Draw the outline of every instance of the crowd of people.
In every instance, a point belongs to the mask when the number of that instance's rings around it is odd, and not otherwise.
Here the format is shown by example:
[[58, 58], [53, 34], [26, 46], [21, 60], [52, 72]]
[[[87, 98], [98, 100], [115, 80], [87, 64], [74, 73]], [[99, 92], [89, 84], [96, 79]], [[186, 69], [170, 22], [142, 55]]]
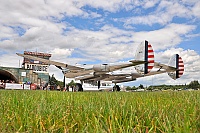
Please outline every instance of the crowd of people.
[[5, 88], [5, 84], [8, 83], [15, 83], [15, 81], [11, 80], [0, 80], [0, 89], [4, 89]]

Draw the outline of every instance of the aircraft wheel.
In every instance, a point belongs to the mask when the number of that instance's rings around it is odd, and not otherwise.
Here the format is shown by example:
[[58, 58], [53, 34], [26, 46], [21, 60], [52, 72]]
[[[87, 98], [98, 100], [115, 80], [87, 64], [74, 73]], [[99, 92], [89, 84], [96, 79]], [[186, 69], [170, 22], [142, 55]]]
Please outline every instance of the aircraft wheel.
[[83, 91], [82, 85], [80, 83], [76, 83], [75, 90], [78, 91]]
[[120, 91], [120, 89], [119, 85], [115, 85], [113, 88], [113, 91]]

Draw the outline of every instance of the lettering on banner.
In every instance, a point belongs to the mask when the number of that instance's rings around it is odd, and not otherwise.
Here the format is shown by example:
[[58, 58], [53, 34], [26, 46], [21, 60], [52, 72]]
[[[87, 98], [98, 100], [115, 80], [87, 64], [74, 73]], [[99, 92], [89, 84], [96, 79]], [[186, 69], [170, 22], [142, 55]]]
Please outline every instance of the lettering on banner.
[[33, 71], [40, 72], [48, 72], [48, 65], [44, 65], [34, 64], [25, 64], [25, 69], [32, 69]]

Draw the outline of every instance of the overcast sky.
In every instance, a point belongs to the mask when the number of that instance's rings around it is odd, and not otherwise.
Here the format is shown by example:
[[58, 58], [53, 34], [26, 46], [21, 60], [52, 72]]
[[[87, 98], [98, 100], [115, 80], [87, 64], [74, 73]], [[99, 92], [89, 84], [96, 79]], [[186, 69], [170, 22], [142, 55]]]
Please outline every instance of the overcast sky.
[[[19, 59], [22, 63], [23, 58], [19, 57], [14, 53], [18, 52], [23, 53], [24, 50], [30, 51], [45, 52], [52, 54], [51, 60], [54, 60], [73, 65], [77, 64], [90, 64], [126, 61], [134, 59], [136, 48], [142, 41], [147, 40], [151, 43], [155, 53], [155, 60], [167, 64], [172, 55], [178, 53], [182, 58], [185, 64], [185, 71], [183, 76], [179, 79], [175, 81], [169, 78], [167, 74], [163, 74], [145, 78], [143, 78], [125, 84], [130, 85], [137, 85], [142, 84], [146, 85], [157, 84], [184, 84], [194, 80], [200, 80], [200, 4], [199, 0], [142, 0], [54, 0], [35, 0], [31, 1], [23, 0], [1, 0], [0, 9], [0, 65], [8, 67], [19, 67]], [[57, 79], [62, 80], [63, 76], [60, 70], [53, 66], [50, 66], [50, 74], [54, 74]]]

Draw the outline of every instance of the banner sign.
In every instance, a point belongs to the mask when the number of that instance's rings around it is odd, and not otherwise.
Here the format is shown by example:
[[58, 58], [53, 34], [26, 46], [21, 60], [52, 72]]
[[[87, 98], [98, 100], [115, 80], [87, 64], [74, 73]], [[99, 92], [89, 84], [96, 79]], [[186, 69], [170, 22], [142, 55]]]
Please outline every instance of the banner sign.
[[21, 89], [22, 91], [23, 87], [23, 84], [19, 84], [11, 83], [6, 83], [5, 85], [5, 89]]
[[31, 64], [25, 63], [25, 69], [30, 69], [34, 71], [35, 72], [39, 72], [48, 73], [49, 71], [49, 65], [33, 64]]
[[24, 84], [24, 90], [30, 90], [30, 85]]
[[5, 83], [5, 89], [10, 89], [23, 90], [23, 89], [26, 90], [30, 90], [30, 85], [23, 84], [9, 83]]

